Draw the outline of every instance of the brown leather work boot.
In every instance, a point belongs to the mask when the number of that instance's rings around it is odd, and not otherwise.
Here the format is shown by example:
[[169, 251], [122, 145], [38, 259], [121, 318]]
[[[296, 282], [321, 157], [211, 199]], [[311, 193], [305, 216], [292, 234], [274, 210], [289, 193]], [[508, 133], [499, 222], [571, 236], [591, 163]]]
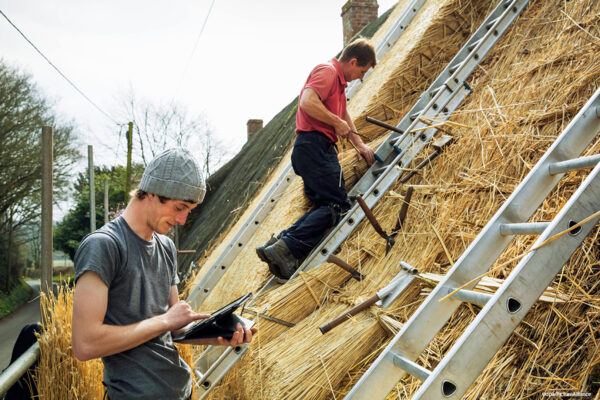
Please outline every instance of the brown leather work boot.
[[277, 280], [283, 279], [279, 271], [279, 267], [272, 262], [265, 254], [264, 250], [268, 247], [274, 244], [278, 239], [272, 234], [271, 238], [266, 242], [262, 245], [256, 248], [256, 252], [258, 256], [263, 262], [267, 263], [269, 267], [269, 271], [279, 279]]
[[274, 244], [264, 249], [263, 252], [267, 259], [277, 266], [279, 271], [279, 277], [285, 279], [289, 279], [297, 269], [300, 261], [294, 257], [285, 243], [282, 239], [278, 239]]

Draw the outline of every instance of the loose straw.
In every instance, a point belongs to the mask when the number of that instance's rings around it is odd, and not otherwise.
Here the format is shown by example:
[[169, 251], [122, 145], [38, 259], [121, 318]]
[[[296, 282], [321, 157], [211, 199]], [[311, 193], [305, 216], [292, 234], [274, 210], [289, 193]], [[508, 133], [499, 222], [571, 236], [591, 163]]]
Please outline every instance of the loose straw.
[[334, 399], [335, 400], [336, 400], [336, 398], [327, 370], [322, 358], [322, 356], [319, 356], [319, 358], [323, 367], [328, 383], [330, 387], [331, 392]]
[[316, 295], [308, 283], [305, 277], [304, 278], [304, 274], [301, 270], [299, 273], [299, 274], [305, 284], [307, 289], [311, 295], [315, 302], [318, 308], [320, 305], [320, 303]]
[[414, 129], [409, 132], [413, 133], [431, 129], [438, 128], [447, 125], [445, 122], [444, 122], [437, 124], [429, 125], [425, 127]]
[[431, 227], [435, 234], [439, 240], [448, 259], [452, 267], [454, 264], [454, 262], [446, 246], [439, 233], [434, 226], [430, 224]]
[[473, 129], [473, 127], [468, 125], [463, 124], [448, 120], [444, 121], [424, 116], [419, 117], [421, 118], [422, 122], [427, 123], [428, 123], [426, 120], [436, 123], [443, 124], [445, 124], [457, 127], [461, 127], [471, 129]]
[[459, 287], [447, 295], [441, 298], [438, 302], [441, 302], [447, 299], [466, 287], [486, 276], [497, 270], [502, 268], [507, 265], [524, 257], [528, 254], [546, 245], [563, 236], [573, 230], [581, 226], [591, 220], [599, 216], [600, 216], [600, 210], [575, 225], [561, 232], [560, 232], [549, 238], [540, 244], [532, 248], [518, 256], [496, 267], [491, 269], [485, 273], [480, 275]]
[[589, 32], [587, 31], [570, 16], [565, 12], [562, 10], [560, 10], [561, 12], [582, 31], [588, 35], [593, 39], [596, 44], [600, 44], [600, 40]]

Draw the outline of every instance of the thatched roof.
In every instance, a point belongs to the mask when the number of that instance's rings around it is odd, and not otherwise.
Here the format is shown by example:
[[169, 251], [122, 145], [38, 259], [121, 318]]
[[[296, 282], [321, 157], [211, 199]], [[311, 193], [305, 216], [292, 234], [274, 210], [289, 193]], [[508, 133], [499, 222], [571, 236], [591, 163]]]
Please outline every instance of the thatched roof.
[[[416, 188], [405, 225], [389, 255], [385, 255], [385, 242], [363, 221], [341, 247], [339, 256], [368, 276], [365, 282], [350, 281], [347, 272], [327, 263], [262, 296], [255, 309], [296, 324], [293, 329], [259, 318], [260, 337], [211, 398], [323, 399], [344, 396], [391, 337], [384, 325], [397, 329], [410, 317], [430, 287], [424, 283], [416, 284], [386, 311], [374, 307], [324, 336], [316, 328], [385, 286], [399, 270], [399, 261], [407, 261], [424, 272], [444, 274], [598, 86], [600, 74], [599, 31], [600, 5], [590, 0], [561, 3], [533, 0], [468, 80], [473, 92], [450, 119], [469, 128], [447, 125], [446, 129], [456, 140], [432, 165], [405, 184], [396, 184], [373, 209], [385, 229], [393, 227], [408, 183]], [[544, 391], [593, 391], [591, 375], [600, 353], [596, 345], [598, 286], [600, 251], [589, 237], [553, 283], [553, 289], [570, 299], [563, 304], [538, 302], [468, 393], [469, 398], [539, 398]], [[350, 105], [360, 131], [377, 145], [386, 132], [363, 121], [368, 114], [396, 124], [495, 5], [487, 1], [429, 1], [388, 56], [365, 83]], [[289, 225], [309, 207], [299, 182], [295, 180], [202, 308], [207, 311], [243, 293], [260, 287], [269, 276], [265, 265], [254, 255], [254, 247]], [[476, 307], [463, 305], [420, 359], [420, 363], [431, 370], [477, 313]], [[567, 176], [532, 220], [551, 220], [586, 174], [580, 172]], [[355, 165], [361, 173], [366, 168], [348, 151], [340, 156], [349, 187], [355, 182]], [[534, 238], [528, 236], [516, 238], [498, 261], [499, 265], [524, 251]], [[406, 378], [389, 397], [408, 396], [420, 385], [418, 379]], [[507, 278], [511, 266], [494, 273], [495, 279]], [[597, 152], [597, 143], [587, 152]]]

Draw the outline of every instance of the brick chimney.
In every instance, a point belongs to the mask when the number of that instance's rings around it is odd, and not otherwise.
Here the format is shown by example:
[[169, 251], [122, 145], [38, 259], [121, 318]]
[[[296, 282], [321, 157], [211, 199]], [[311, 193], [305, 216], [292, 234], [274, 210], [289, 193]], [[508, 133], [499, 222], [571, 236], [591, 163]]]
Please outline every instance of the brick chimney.
[[249, 119], [247, 122], [247, 138], [249, 139], [251, 135], [252, 135], [257, 132], [263, 128], [263, 120], [261, 119]]
[[344, 46], [349, 42], [351, 38], [370, 22], [377, 18], [378, 6], [377, 0], [348, 0], [346, 4], [342, 8], [343, 31], [344, 41]]

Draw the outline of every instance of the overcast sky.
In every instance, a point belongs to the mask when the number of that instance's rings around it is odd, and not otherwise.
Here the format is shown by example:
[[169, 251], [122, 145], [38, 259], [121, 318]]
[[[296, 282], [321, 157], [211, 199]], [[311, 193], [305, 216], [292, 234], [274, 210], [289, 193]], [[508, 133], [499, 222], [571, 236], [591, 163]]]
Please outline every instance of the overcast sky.
[[[0, 8], [51, 61], [101, 108], [121, 123], [120, 99], [131, 90], [139, 97], [158, 103], [167, 103], [174, 99], [192, 114], [205, 113], [217, 136], [226, 142], [233, 153], [239, 150], [246, 140], [246, 120], [253, 118], [263, 119], [265, 124], [296, 96], [313, 66], [334, 56], [343, 47], [341, 7], [347, 0], [311, 0], [295, 1], [273, 0], [216, 0], [193, 55], [192, 51], [213, 0], [138, 1], [26, 0], [0, 0]], [[125, 142], [117, 141], [119, 129], [117, 125], [94, 108], [48, 65], [4, 18], [0, 16], [0, 30], [1, 56], [4, 61], [29, 73], [45, 95], [53, 100], [60, 115], [77, 123], [81, 139], [81, 154], [87, 154], [87, 144], [94, 145], [95, 164], [112, 165], [125, 162]], [[379, 0], [379, 15], [393, 6], [397, 0]]]

